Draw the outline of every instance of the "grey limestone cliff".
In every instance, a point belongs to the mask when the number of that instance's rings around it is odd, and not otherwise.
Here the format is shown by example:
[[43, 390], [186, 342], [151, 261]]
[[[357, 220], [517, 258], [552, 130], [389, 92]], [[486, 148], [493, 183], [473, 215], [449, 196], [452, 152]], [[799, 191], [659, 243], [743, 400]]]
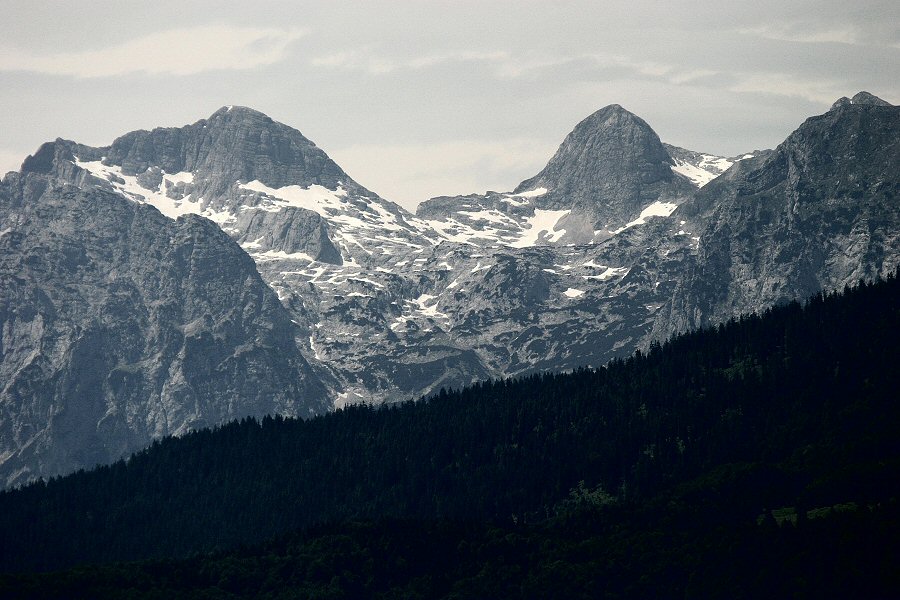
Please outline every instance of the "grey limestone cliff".
[[900, 109], [862, 91], [851, 100], [841, 99], [825, 114], [810, 118], [772, 152], [742, 161], [698, 192], [693, 200], [683, 206], [674, 214], [696, 225], [701, 233], [697, 264], [685, 278], [673, 300], [673, 311], [665, 327], [670, 331], [685, 330], [770, 306], [890, 273], [900, 265]]
[[329, 409], [324, 385], [296, 348], [297, 329], [271, 289], [260, 278], [251, 259], [211, 221], [191, 215], [172, 221], [152, 209], [96, 188], [82, 189], [39, 173], [9, 174], [0, 187], [0, 386], [0, 485], [9, 485], [118, 459], [149, 444], [155, 438], [250, 415], [277, 413], [305, 416]]
[[536, 198], [536, 207], [551, 209], [569, 208], [592, 217], [594, 228], [613, 231], [634, 219], [650, 204], [656, 201], [679, 203], [694, 190], [672, 171], [673, 160], [652, 128], [642, 119], [614, 103], [598, 111], [581, 121], [565, 139], [556, 153], [541, 172], [519, 184], [514, 193], [546, 187], [547, 193]]
[[158, 128], [151, 131], [136, 131], [117, 138], [105, 152], [107, 162], [120, 166], [126, 175], [138, 175], [155, 166], [168, 173], [199, 172], [206, 176], [196, 186], [200, 196], [223, 195], [236, 180], [247, 181], [258, 180], [273, 188], [294, 184], [307, 186], [314, 184], [332, 189], [350, 180], [346, 173], [312, 142], [295, 129], [274, 121], [263, 113], [244, 107], [222, 107], [208, 118], [181, 128]]
[[422, 204], [415, 216], [357, 184], [301, 133], [247, 108], [226, 108], [190, 126], [129, 133], [106, 147], [93, 148], [62, 140], [46, 144], [3, 184], [0, 233], [3, 375], [11, 383], [2, 397], [3, 476], [9, 481], [108, 459], [153, 437], [231, 418], [244, 411], [306, 413], [349, 402], [403, 401], [480, 379], [604, 364], [669, 335], [892, 271], [900, 261], [898, 109], [864, 92], [807, 121], [775, 150], [720, 157], [663, 144], [646, 122], [614, 104], [579, 122], [541, 172], [509, 192], [435, 198]]

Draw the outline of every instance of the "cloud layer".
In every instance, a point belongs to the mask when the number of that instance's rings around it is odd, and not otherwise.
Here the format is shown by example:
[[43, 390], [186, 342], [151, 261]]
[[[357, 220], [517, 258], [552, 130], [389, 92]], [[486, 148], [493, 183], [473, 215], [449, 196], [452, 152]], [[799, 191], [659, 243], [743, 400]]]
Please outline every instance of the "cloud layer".
[[0, 52], [0, 71], [20, 71], [85, 78], [114, 77], [133, 73], [162, 74], [184, 76], [212, 70], [242, 70], [272, 64], [284, 59], [291, 44], [307, 33], [301, 29], [256, 28], [221, 25], [208, 25], [199, 27], [173, 29], [144, 35], [120, 44], [100, 49], [39, 55], [12, 48], [3, 48]]
[[0, 0], [5, 26], [0, 41], [0, 163], [14, 169], [45, 140], [61, 137], [99, 146], [130, 130], [191, 123], [226, 104], [248, 105], [304, 132], [364, 186], [409, 206], [429, 196], [509, 189], [537, 172], [576, 123], [606, 104], [618, 103], [646, 119], [665, 141], [697, 150], [728, 155], [776, 145], [807, 117], [825, 111], [835, 99], [864, 90], [900, 104], [900, 4], [895, 0], [791, 0], [762, 0], [724, 5], [718, 0], [663, 4], [654, 0], [437, 2], [281, 0], [223, 5], [209, 1], [158, 0], [152, 4], [127, 2], [30, 3]]

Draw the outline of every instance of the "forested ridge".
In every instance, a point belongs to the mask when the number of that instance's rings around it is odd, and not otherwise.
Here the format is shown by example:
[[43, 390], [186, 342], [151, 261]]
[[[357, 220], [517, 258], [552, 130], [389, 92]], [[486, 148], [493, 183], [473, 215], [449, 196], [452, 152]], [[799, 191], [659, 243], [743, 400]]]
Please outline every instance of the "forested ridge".
[[[483, 383], [418, 402], [379, 407], [353, 406], [308, 421], [274, 418], [247, 420], [162, 441], [125, 461], [0, 494], [0, 567], [7, 572], [58, 569], [81, 563], [161, 559], [133, 564], [86, 568], [62, 574], [4, 576], [0, 589], [12, 597], [56, 590], [59, 595], [97, 597], [140, 581], [135, 597], [259, 595], [277, 596], [291, 589], [301, 597], [479, 597], [477, 590], [493, 590], [488, 597], [525, 597], [625, 595], [729, 595], [769, 588], [810, 596], [867, 588], [869, 597], [897, 595], [900, 428], [896, 342], [900, 328], [900, 282], [894, 277], [788, 305], [677, 338], [604, 368]], [[228, 549], [290, 532], [289, 537], [237, 552]]]

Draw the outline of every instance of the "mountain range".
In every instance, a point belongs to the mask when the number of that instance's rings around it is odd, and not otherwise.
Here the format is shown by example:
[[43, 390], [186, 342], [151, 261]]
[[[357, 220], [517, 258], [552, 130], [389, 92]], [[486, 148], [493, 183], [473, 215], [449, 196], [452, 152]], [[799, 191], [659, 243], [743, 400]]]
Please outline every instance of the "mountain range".
[[722, 158], [664, 144], [645, 121], [616, 104], [601, 109], [577, 125], [542, 171], [505, 193], [433, 198], [422, 203], [415, 215], [358, 184], [302, 133], [249, 108], [225, 107], [190, 126], [131, 132], [100, 149], [61, 139], [45, 144], [0, 184], [0, 483], [11, 485], [116, 460], [155, 439], [245, 416], [318, 414], [349, 403], [406, 401], [479, 380], [600, 365], [674, 334], [894, 271], [900, 263], [900, 147], [900, 109], [863, 91], [805, 122], [775, 149]]

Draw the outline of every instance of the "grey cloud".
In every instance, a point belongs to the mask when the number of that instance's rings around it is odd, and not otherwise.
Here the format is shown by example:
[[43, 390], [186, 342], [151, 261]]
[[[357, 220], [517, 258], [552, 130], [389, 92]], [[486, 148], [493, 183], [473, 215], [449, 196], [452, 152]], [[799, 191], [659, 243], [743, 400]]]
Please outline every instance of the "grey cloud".
[[248, 69], [273, 63], [283, 59], [290, 44], [306, 33], [300, 29], [255, 28], [236, 26], [211, 25], [202, 27], [171, 29], [142, 35], [120, 44], [93, 50], [69, 51], [41, 54], [8, 46], [0, 52], [0, 71], [22, 71], [85, 78], [121, 76], [137, 72], [152, 74], [190, 75], [209, 70]]
[[[301, 130], [365, 185], [388, 198], [406, 202], [450, 192], [508, 188], [533, 175], [576, 123], [605, 104], [616, 102], [644, 117], [665, 141], [707, 152], [730, 154], [777, 144], [809, 115], [824, 112], [835, 98], [866, 89], [896, 104], [900, 99], [900, 58], [896, 47], [900, 9], [896, 0], [853, 3], [822, 0], [666, 3], [647, 0], [547, 2], [543, 0], [438, 3], [434, 2], [270, 1], [224, 7], [204, 1], [100, 4], [86, 0], [77, 4], [4, 3], [5, 45], [20, 54], [0, 53], [0, 70], [0, 127], [6, 152], [34, 151], [42, 142], [60, 136], [99, 146], [132, 129], [189, 124], [226, 104], [246, 104]], [[183, 30], [221, 27], [230, 32], [273, 32], [255, 37], [225, 34], [182, 57], [139, 59], [123, 67], [89, 51], [132, 48], [162, 25], [159, 14], [179, 14]], [[515, 146], [515, 161], [497, 162], [504, 151], [490, 140], [534, 140]], [[72, 65], [72, 56], [97, 58], [100, 65]], [[381, 149], [391, 160], [366, 156]], [[435, 168], [423, 169], [423, 156]]]

